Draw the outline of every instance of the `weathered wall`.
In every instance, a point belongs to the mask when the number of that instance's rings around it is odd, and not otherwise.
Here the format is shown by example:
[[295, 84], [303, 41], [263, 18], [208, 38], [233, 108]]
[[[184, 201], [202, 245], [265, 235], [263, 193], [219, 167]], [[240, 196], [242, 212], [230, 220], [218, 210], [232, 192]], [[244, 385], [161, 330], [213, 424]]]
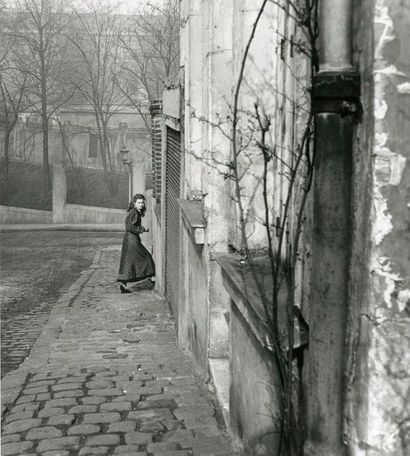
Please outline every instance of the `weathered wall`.
[[0, 224], [51, 224], [52, 222], [53, 215], [51, 211], [46, 211], [29, 209], [25, 208], [20, 208], [8, 206], [0, 206]]
[[348, 384], [346, 407], [346, 439], [352, 455], [381, 456], [404, 456], [410, 453], [410, 403], [409, 399], [410, 355], [409, 309], [410, 289], [409, 229], [410, 147], [410, 49], [408, 45], [410, 34], [410, 3], [397, 0], [366, 1], [356, 3], [356, 17], [361, 19], [356, 25], [356, 55], [361, 68], [364, 116], [359, 130], [355, 164], [355, 205], [354, 253], [352, 258], [350, 355], [347, 374]]
[[63, 220], [54, 223], [79, 224], [120, 224], [124, 223], [126, 212], [123, 210], [85, 206], [66, 204], [63, 208]]
[[244, 448], [244, 455], [248, 456], [261, 455], [268, 455], [273, 456], [277, 454], [279, 422], [278, 413], [280, 400], [276, 395], [279, 389], [275, 372], [277, 372], [272, 354], [262, 347], [236, 305], [232, 302], [231, 323], [231, 347], [230, 370], [231, 374], [230, 393], [230, 426], [235, 436], [242, 441]]

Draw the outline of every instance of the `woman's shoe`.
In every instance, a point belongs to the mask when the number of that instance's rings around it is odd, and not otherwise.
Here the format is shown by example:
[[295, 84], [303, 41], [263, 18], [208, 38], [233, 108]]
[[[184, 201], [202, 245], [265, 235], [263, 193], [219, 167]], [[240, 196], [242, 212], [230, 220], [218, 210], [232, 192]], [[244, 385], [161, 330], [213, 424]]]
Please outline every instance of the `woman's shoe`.
[[122, 284], [120, 286], [119, 284], [120, 293], [123, 294], [127, 293], [131, 293], [132, 292], [128, 289]]

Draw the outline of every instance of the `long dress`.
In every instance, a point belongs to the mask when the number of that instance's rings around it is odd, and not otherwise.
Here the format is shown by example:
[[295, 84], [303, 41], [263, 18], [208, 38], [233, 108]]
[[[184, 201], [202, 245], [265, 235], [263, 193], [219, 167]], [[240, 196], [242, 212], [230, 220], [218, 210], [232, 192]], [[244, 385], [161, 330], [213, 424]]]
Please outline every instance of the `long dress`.
[[128, 212], [125, 223], [126, 232], [124, 236], [118, 277], [117, 282], [133, 282], [149, 278], [155, 276], [155, 265], [151, 255], [141, 242], [140, 233], [144, 232], [141, 226], [141, 214], [137, 209], [133, 208]]

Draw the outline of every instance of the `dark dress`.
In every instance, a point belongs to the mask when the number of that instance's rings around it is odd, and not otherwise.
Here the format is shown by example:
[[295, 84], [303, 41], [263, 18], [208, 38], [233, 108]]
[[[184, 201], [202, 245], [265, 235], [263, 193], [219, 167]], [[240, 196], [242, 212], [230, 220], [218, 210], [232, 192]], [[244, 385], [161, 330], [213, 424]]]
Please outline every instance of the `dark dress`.
[[137, 209], [133, 208], [128, 212], [125, 223], [126, 232], [123, 240], [121, 258], [117, 282], [134, 282], [155, 276], [155, 265], [152, 256], [143, 245], [140, 238], [140, 233], [145, 232], [141, 226], [141, 214]]

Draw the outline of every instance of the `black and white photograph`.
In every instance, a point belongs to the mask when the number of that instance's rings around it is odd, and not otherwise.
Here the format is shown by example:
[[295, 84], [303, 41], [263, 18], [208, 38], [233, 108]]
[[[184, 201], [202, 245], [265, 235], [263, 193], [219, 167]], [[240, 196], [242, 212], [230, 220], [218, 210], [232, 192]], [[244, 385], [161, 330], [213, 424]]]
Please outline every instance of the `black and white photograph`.
[[1, 456], [409, 456], [410, 450], [410, 0], [0, 0], [0, 284], [1, 332]]

